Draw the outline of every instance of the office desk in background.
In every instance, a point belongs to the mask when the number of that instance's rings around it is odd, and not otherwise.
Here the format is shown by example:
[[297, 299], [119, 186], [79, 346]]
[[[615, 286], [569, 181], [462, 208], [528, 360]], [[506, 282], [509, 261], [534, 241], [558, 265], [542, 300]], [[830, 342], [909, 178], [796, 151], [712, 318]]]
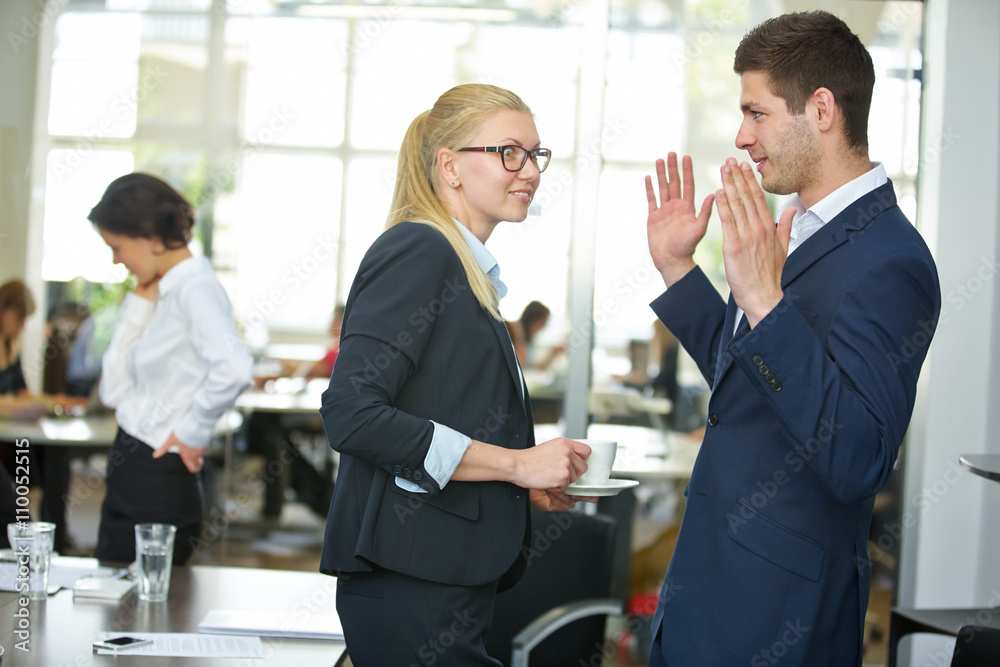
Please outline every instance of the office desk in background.
[[[642, 482], [669, 481], [684, 481], [690, 478], [701, 443], [701, 438], [682, 433], [639, 426], [596, 423], [588, 425], [586, 438], [612, 440], [619, 444], [611, 477], [638, 480]], [[557, 424], [537, 424], [534, 430], [536, 442], [540, 443], [564, 435], [562, 426]]]
[[280, 519], [285, 501], [285, 490], [290, 487], [295, 489], [298, 499], [306, 504], [320, 517], [326, 516], [333, 487], [337, 456], [329, 446], [319, 411], [323, 393], [330, 383], [326, 378], [279, 377], [275, 378], [258, 378], [262, 386], [244, 392], [236, 401], [236, 407], [246, 418], [244, 433], [247, 452], [264, 458], [264, 505], [260, 514], [271, 521]]
[[962, 466], [968, 469], [975, 474], [993, 481], [1000, 482], [1000, 454], [966, 454], [960, 456], [959, 460]]
[[283, 378], [275, 378], [267, 381], [264, 388], [255, 388], [245, 391], [237, 398], [235, 408], [246, 414], [254, 412], [264, 412], [291, 415], [319, 415], [322, 394], [329, 385], [329, 379]]
[[[73, 457], [107, 450], [113, 442], [117, 431], [117, 426], [113, 413], [99, 415], [46, 417], [28, 421], [0, 419], [0, 442], [13, 443], [22, 452], [26, 446], [31, 453], [28, 466], [32, 485], [40, 485], [44, 490], [41, 506], [33, 512], [33, 518], [52, 522], [57, 525], [55, 544], [56, 551], [64, 553], [72, 547], [66, 508], [70, 487], [69, 461]], [[21, 465], [17, 470], [7, 470], [12, 481], [16, 474], [24, 475]]]
[[[102, 453], [110, 448], [116, 437], [118, 425], [112, 412], [82, 416], [43, 417], [28, 421], [0, 419], [0, 442], [20, 443], [26, 440], [28, 450], [39, 447], [52, 448], [43, 458], [42, 470], [32, 472], [33, 484], [37, 482], [39, 472], [42, 480], [43, 502], [49, 509], [33, 518], [52, 521], [63, 525], [57, 534], [56, 551], [64, 552], [72, 546], [68, 538], [69, 519], [66, 515], [66, 506], [69, 495], [69, 458], [76, 456]], [[231, 446], [232, 434], [242, 425], [242, 414], [230, 409], [216, 424], [214, 434], [224, 438], [227, 458]], [[9, 476], [13, 479], [15, 471], [8, 471]]]
[[[0, 441], [14, 442], [23, 439], [27, 440], [31, 445], [108, 448], [113, 444], [118, 428], [113, 412], [103, 414], [83, 416], [43, 417], [37, 420], [23, 421], [0, 419]], [[239, 429], [243, 419], [237, 411], [229, 410], [217, 423], [214, 430], [215, 436], [226, 436]]]
[[[666, 421], [674, 408], [669, 398], [647, 395], [638, 388], [615, 382], [592, 386], [588, 393], [587, 402], [588, 413], [595, 422], [625, 421], [631, 423], [647, 423], [660, 430], [666, 430]], [[563, 404], [565, 397], [564, 378], [549, 372], [530, 369], [523, 372], [531, 403], [535, 424], [554, 424], [560, 421], [563, 413]]]
[[[654, 497], [661, 500], [668, 496], [676, 500], [671, 506], [673, 519], [679, 522], [683, 512], [683, 489], [691, 475], [702, 439], [684, 434], [640, 426], [595, 423], [588, 426], [587, 438], [613, 440], [619, 443], [611, 477], [641, 481], [638, 487], [626, 489], [614, 496], [600, 497], [596, 506], [585, 506], [584, 511], [593, 512], [612, 517], [619, 523], [616, 537], [615, 568], [612, 584], [612, 596], [628, 604], [631, 588], [633, 536], [637, 515], [644, 511], [640, 508]], [[562, 426], [553, 424], [535, 424], [535, 440], [539, 443], [564, 435]]]
[[27, 667], [50, 667], [58, 665], [73, 665], [159, 667], [182, 664], [186, 667], [246, 667], [267, 664], [301, 667], [332, 667], [346, 649], [342, 642], [322, 640], [297, 640], [275, 637], [263, 637], [265, 659], [201, 658], [179, 658], [119, 655], [97, 655], [91, 645], [99, 631], [197, 633], [199, 621], [212, 609], [232, 609], [289, 613], [294, 621], [315, 614], [335, 614], [336, 579], [316, 573], [221, 567], [173, 567], [168, 601], [156, 603], [139, 601], [134, 590], [119, 601], [74, 600], [72, 591], [63, 589], [44, 600], [30, 602], [28, 608], [29, 653], [15, 649], [20, 618], [13, 616], [19, 608], [17, 593], [0, 592], [0, 643], [7, 651], [2, 663]]
[[[962, 626], [970, 624], [1000, 629], [1000, 615], [995, 613], [995, 607], [928, 609], [894, 607], [891, 612], [890, 622], [889, 653], [887, 667], [896, 667], [899, 641], [908, 634], [921, 633], [941, 634], [948, 636], [957, 636]], [[966, 454], [959, 457], [960, 464], [977, 476], [1000, 483], [1000, 454]]]
[[15, 421], [0, 419], [0, 441], [14, 442], [25, 438], [32, 446], [36, 445], [79, 447], [110, 447], [114, 440], [117, 430], [117, 425], [113, 414], [77, 417], [45, 417], [32, 421]]

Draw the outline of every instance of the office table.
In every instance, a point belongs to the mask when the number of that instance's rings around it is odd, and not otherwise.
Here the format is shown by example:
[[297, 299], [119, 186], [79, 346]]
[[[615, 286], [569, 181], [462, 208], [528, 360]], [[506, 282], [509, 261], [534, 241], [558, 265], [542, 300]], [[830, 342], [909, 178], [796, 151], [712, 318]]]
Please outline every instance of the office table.
[[[702, 439], [684, 434], [640, 426], [593, 423], [587, 427], [587, 439], [615, 440], [619, 445], [611, 475], [614, 478], [638, 480], [642, 483], [638, 487], [627, 489], [615, 496], [601, 497], [593, 511], [613, 517], [618, 521], [616, 553], [616, 568], [612, 584], [612, 597], [619, 598], [627, 603], [630, 591], [632, 537], [637, 504], [636, 491], [644, 488], [642, 484], [666, 482], [683, 485], [690, 478]], [[535, 441], [539, 443], [564, 435], [562, 426], [541, 424], [535, 426]], [[683, 514], [683, 495], [679, 495], [678, 514]]]
[[[277, 378], [266, 383], [265, 387], [247, 390], [236, 400], [236, 407], [246, 415], [246, 439], [248, 452], [263, 455], [268, 473], [265, 479], [263, 516], [274, 518], [280, 517], [284, 503], [285, 489], [290, 483], [300, 494], [300, 499], [321, 516], [325, 516], [329, 506], [329, 496], [332, 492], [336, 455], [328, 446], [319, 412], [322, 402], [322, 395], [330, 381], [322, 378]], [[292, 436], [293, 431], [319, 442], [316, 457], [306, 456]], [[321, 459], [321, 466], [314, 465], [315, 459]]]
[[[0, 418], [0, 441], [11, 442], [24, 439], [32, 445], [106, 448], [113, 444], [118, 427], [113, 413], [83, 416], [43, 417], [37, 420], [25, 421], [14, 421]], [[215, 426], [214, 435], [225, 436], [239, 429], [242, 423], [242, 416], [233, 409], [225, 413]]]
[[590, 424], [587, 431], [587, 438], [614, 440], [620, 444], [612, 472], [612, 477], [644, 481], [672, 480], [683, 482], [690, 478], [700, 448], [701, 438], [680, 433], [645, 427], [610, 424]]
[[975, 474], [994, 481], [1000, 482], [1000, 454], [966, 454], [959, 457], [961, 464]]
[[260, 389], [251, 389], [242, 393], [237, 399], [235, 407], [245, 413], [256, 412], [263, 412], [285, 414], [314, 415], [318, 417], [321, 404], [321, 396], [329, 384], [329, 379], [278, 378], [268, 383], [274, 390]]
[[74, 600], [72, 591], [63, 589], [44, 600], [30, 602], [28, 608], [29, 653], [16, 649], [17, 638], [14, 633], [19, 621], [13, 614], [19, 607], [17, 593], [0, 592], [0, 642], [6, 652], [2, 663], [27, 667], [69, 665], [164, 667], [181, 663], [186, 667], [245, 667], [263, 665], [306, 667], [332, 667], [345, 651], [345, 643], [329, 640], [298, 640], [276, 637], [263, 637], [265, 659], [201, 658], [182, 658], [118, 655], [98, 655], [91, 647], [98, 631], [130, 632], [197, 632], [199, 623], [211, 609], [238, 609], [290, 613], [294, 619], [316, 614], [335, 614], [336, 579], [317, 573], [222, 567], [173, 567], [168, 601], [155, 603], [139, 601], [134, 590], [119, 601]]
[[[956, 636], [963, 625], [978, 625], [1000, 629], [1000, 616], [994, 609], [982, 608], [930, 609], [894, 608], [891, 613], [890, 624], [888, 667], [896, 667], [897, 659], [897, 644], [902, 637], [911, 633], [930, 633]], [[976, 475], [995, 481], [1000, 482], [1000, 454], [967, 454], [960, 456], [960, 463]]]
[[32, 421], [15, 421], [0, 419], [0, 441], [13, 442], [24, 439], [32, 445], [51, 445], [73, 447], [108, 447], [113, 443], [117, 430], [117, 425], [113, 414], [77, 417], [45, 417]]
[[[41, 446], [49, 450], [37, 457], [32, 457], [30, 467], [40, 466], [42, 471], [32, 470], [31, 479], [38, 480], [39, 471], [44, 482], [43, 515], [37, 517], [57, 524], [56, 550], [63, 551], [69, 547], [67, 527], [66, 504], [69, 493], [69, 460], [71, 456], [86, 455], [90, 449], [95, 453], [111, 448], [119, 428], [112, 412], [82, 416], [42, 417], [36, 420], [24, 421], [0, 419], [0, 441], [24, 445], [29, 450]], [[231, 444], [231, 434], [242, 425], [242, 414], [230, 409], [216, 424], [214, 434], [225, 438], [227, 457]]]

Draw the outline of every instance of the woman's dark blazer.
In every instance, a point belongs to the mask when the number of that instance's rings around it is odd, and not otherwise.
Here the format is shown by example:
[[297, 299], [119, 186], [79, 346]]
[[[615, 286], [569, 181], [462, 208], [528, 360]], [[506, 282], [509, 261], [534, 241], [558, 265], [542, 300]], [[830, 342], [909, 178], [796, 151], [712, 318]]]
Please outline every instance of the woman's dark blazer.
[[[522, 549], [528, 530], [528, 491], [508, 482], [449, 482], [442, 490], [423, 466], [435, 430], [429, 419], [482, 442], [518, 450], [534, 445], [530, 409], [520, 393], [520, 378], [509, 336], [503, 323], [493, 318], [475, 299], [458, 256], [441, 233], [426, 224], [403, 222], [385, 231], [372, 245], [361, 264], [346, 304], [340, 352], [320, 411], [331, 446], [342, 455], [327, 524], [320, 570], [329, 574], [371, 571], [373, 565], [404, 574], [441, 583], [475, 586], [502, 578], [501, 587], [512, 585], [523, 569]], [[428, 493], [413, 493], [397, 486], [396, 476], [417, 484]]]

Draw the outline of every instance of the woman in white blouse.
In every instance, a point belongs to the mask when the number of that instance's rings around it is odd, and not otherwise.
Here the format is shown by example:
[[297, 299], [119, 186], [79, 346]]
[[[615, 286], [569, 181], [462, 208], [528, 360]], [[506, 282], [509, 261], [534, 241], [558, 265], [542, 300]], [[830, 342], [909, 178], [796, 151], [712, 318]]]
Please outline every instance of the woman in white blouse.
[[215, 423], [252, 381], [252, 360], [234, 328], [231, 305], [207, 258], [192, 256], [187, 246], [195, 220], [193, 208], [170, 185], [148, 174], [132, 173], [113, 181], [88, 217], [113, 252], [114, 262], [124, 264], [138, 283], [123, 302], [110, 347], [104, 356], [99, 398], [108, 406], [115, 408], [119, 430], [108, 459], [107, 484], [95, 557], [128, 563], [135, 558], [134, 525], [145, 521], [177, 525], [173, 564], [185, 564], [199, 541], [202, 521], [201, 490], [197, 475]]

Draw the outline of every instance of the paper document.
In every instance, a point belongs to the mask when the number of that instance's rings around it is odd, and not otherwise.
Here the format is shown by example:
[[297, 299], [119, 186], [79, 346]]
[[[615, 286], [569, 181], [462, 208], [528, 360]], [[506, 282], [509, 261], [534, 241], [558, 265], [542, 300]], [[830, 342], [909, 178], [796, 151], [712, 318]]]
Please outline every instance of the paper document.
[[155, 633], [133, 632], [123, 633], [99, 632], [97, 638], [101, 640], [122, 636], [129, 636], [144, 639], [152, 639], [154, 643], [115, 651], [104, 649], [97, 649], [99, 655], [132, 655], [182, 657], [253, 658], [264, 658], [263, 646], [259, 637], [241, 636], [228, 636], [197, 633]]
[[137, 582], [123, 578], [116, 578], [108, 576], [89, 576], [78, 579], [72, 588], [74, 601], [84, 599], [107, 600], [117, 601], [129, 593], [135, 586]]
[[279, 612], [244, 610], [217, 609], [209, 611], [199, 625], [199, 632], [223, 634], [244, 634], [268, 636], [276, 636], [300, 639], [323, 639], [343, 641], [344, 632], [338, 616], [334, 614], [295, 614]]
[[[49, 579], [49, 594], [56, 592], [60, 588], [72, 588], [78, 579], [89, 576], [110, 576], [117, 572], [114, 568], [97, 566], [97, 560], [84, 558], [72, 558], [53, 556], [50, 562]], [[16, 591], [18, 565], [17, 561], [0, 558], [0, 591]]]

